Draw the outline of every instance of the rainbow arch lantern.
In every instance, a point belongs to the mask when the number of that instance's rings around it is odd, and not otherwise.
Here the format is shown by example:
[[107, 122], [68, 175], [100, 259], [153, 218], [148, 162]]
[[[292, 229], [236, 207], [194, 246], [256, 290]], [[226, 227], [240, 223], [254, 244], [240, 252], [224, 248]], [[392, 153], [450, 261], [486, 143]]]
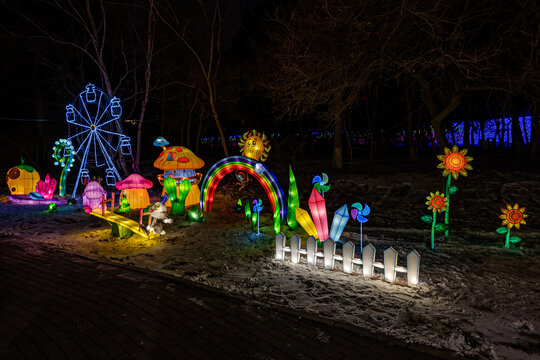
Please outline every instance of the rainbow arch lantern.
[[202, 211], [211, 212], [215, 191], [219, 183], [226, 174], [236, 171], [243, 171], [249, 174], [258, 181], [265, 191], [270, 201], [273, 213], [278, 209], [282, 220], [286, 220], [286, 214], [287, 208], [284, 193], [276, 177], [264, 164], [249, 158], [242, 156], [232, 156], [223, 159], [214, 164], [207, 173], [202, 183], [201, 189], [200, 206]]

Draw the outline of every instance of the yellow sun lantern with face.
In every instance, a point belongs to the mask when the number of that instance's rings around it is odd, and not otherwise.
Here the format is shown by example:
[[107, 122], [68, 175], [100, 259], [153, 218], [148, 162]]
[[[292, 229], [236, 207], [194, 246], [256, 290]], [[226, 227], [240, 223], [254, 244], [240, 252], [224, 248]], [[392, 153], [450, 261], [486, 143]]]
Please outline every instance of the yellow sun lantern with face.
[[528, 217], [528, 214], [525, 213], [525, 207], [520, 207], [516, 202], [513, 207], [509, 204], [506, 205], [506, 209], [501, 208], [502, 213], [499, 217], [503, 220], [502, 223], [503, 226], [507, 226], [509, 230], [513, 227], [519, 230], [521, 225], [526, 225], [526, 221], [523, 219]]
[[269, 144], [269, 140], [264, 133], [260, 133], [256, 130], [252, 130], [243, 134], [243, 135], [238, 144], [241, 154], [246, 157], [259, 161], [263, 162], [267, 160], [269, 152], [271, 148]]
[[467, 170], [471, 170], [474, 168], [468, 163], [474, 159], [469, 156], [465, 156], [468, 150], [466, 149], [459, 150], [458, 146], [454, 145], [451, 150], [445, 147], [444, 150], [445, 155], [438, 155], [437, 158], [443, 162], [439, 164], [438, 163], [437, 168], [443, 169], [443, 177], [451, 174], [454, 179], [458, 179], [459, 175], [467, 176]]

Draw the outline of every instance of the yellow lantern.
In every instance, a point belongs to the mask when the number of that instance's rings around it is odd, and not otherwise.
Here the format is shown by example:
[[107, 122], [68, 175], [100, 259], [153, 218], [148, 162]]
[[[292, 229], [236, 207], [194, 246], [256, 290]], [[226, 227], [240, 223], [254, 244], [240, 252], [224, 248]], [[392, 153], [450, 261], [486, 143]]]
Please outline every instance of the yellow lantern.
[[256, 130], [252, 130], [243, 134], [243, 136], [240, 140], [238, 144], [241, 154], [244, 156], [255, 160], [264, 162], [268, 158], [268, 154], [271, 148], [269, 144], [269, 140], [264, 133], [260, 133]]
[[14, 167], [9, 170], [6, 176], [6, 181], [12, 195], [27, 195], [31, 193], [36, 191], [36, 185], [40, 179], [40, 174], [32, 167], [24, 164], [24, 160], [22, 164]]
[[307, 211], [302, 209], [298, 207], [295, 208], [296, 214], [296, 218], [298, 222], [302, 227], [308, 234], [309, 236], [313, 236], [317, 239], [319, 239], [315, 225], [312, 219]]

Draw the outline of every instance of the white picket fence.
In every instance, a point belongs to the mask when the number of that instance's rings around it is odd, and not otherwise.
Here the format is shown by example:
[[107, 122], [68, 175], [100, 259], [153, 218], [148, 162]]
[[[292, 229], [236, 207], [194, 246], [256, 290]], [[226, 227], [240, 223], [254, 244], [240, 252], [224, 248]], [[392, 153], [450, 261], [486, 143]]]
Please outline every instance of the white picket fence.
[[292, 263], [299, 263], [300, 255], [306, 255], [308, 265], [316, 266], [317, 257], [324, 258], [324, 265], [326, 269], [334, 269], [334, 261], [341, 261], [343, 265], [343, 271], [347, 273], [353, 273], [354, 264], [361, 265], [363, 269], [363, 277], [372, 278], [374, 273], [374, 268], [383, 269], [385, 280], [393, 284], [396, 281], [396, 272], [407, 273], [407, 282], [409, 286], [417, 286], [419, 278], [420, 255], [416, 250], [412, 250], [407, 256], [407, 267], [397, 266], [398, 252], [391, 247], [385, 250], [382, 263], [375, 261], [375, 248], [370, 244], [364, 247], [361, 259], [354, 257], [355, 253], [355, 245], [351, 242], [346, 242], [343, 246], [343, 255], [335, 255], [336, 243], [331, 239], [326, 240], [323, 244], [323, 252], [317, 252], [317, 240], [311, 235], [307, 240], [306, 249], [301, 249], [301, 240], [300, 236], [296, 234], [291, 237], [290, 247], [285, 246], [286, 242], [286, 236], [280, 232], [276, 237], [276, 259], [281, 260], [285, 260], [285, 252], [290, 253]]

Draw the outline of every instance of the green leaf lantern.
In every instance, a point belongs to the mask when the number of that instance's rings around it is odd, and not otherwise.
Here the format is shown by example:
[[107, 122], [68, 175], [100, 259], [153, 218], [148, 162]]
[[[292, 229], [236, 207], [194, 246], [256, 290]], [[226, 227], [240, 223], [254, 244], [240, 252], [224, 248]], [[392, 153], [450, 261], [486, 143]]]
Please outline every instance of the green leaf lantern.
[[274, 227], [275, 235], [279, 234], [280, 230], [281, 221], [279, 207], [276, 207], [276, 208], [273, 215], [274, 221]]
[[199, 222], [197, 223], [202, 223], [204, 220], [203, 214], [200, 210], [198, 206], [194, 206], [189, 209], [188, 212], [187, 216], [190, 221]]
[[164, 187], [166, 192], [169, 197], [171, 204], [171, 215], [184, 215], [185, 211], [185, 201], [187, 196], [191, 189], [191, 184], [189, 180], [185, 179], [181, 181], [178, 187], [178, 195], [177, 192], [177, 188], [175, 179], [171, 177], [167, 177], [164, 181]]
[[248, 200], [246, 200], [245, 207], [244, 206], [246, 219], [248, 223], [252, 221], [252, 217], [251, 208], [250, 204]]
[[295, 209], [300, 206], [299, 201], [298, 191], [296, 182], [291, 166], [289, 166], [289, 189], [288, 193], [287, 216], [287, 223], [290, 229], [293, 230], [297, 228], [298, 224], [296, 217], [296, 213]]

